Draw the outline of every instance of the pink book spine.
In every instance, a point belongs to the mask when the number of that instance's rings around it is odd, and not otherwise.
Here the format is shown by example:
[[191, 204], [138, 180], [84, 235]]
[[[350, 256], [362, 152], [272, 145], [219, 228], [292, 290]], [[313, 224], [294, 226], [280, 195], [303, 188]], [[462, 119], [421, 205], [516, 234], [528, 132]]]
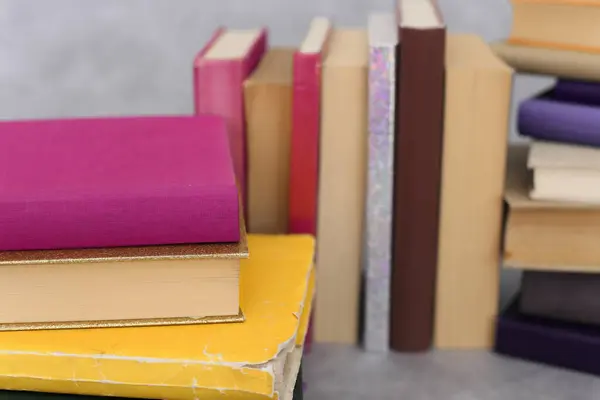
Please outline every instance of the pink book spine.
[[[310, 53], [296, 52], [294, 56], [294, 74], [292, 120], [292, 130], [290, 164], [289, 228], [290, 233], [316, 235], [317, 229], [319, 161], [320, 123], [321, 95], [321, 66], [323, 56], [327, 49], [327, 37], [320, 52]], [[310, 321], [305, 343], [305, 351], [310, 352], [312, 341], [312, 320]], [[329, 29], [327, 36], [331, 35]]]
[[292, 121], [292, 130], [290, 162], [289, 232], [316, 235], [319, 152], [320, 112], [320, 75], [321, 53], [305, 54], [297, 52], [294, 57], [294, 75]]
[[229, 139], [234, 168], [245, 213], [247, 218], [247, 151], [246, 124], [244, 112], [243, 91], [243, 83], [254, 70], [260, 61], [268, 46], [268, 35], [267, 30], [263, 28], [258, 38], [244, 58], [232, 60], [207, 60], [203, 57], [215, 41], [225, 32], [225, 28], [218, 28], [207, 44], [197, 56], [194, 67], [194, 78], [195, 110], [196, 114], [212, 114], [220, 116], [226, 120]]

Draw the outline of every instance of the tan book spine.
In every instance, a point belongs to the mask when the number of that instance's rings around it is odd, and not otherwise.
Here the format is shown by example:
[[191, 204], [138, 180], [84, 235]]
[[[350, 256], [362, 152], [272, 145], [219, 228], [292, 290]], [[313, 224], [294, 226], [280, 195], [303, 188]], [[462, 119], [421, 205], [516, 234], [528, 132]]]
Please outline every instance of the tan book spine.
[[329, 52], [322, 69], [322, 109], [320, 155], [320, 175], [318, 201], [317, 254], [316, 264], [318, 288], [316, 299], [314, 327], [314, 341], [321, 342], [356, 344], [358, 336], [359, 294], [361, 269], [362, 239], [366, 183], [367, 136], [368, 66], [368, 46], [366, 30], [334, 30], [331, 40]]
[[500, 246], [508, 128], [512, 82], [512, 70], [496, 58], [481, 38], [471, 35], [449, 35], [447, 43], [445, 121], [440, 217], [440, 227], [435, 315], [434, 345], [439, 348], [490, 348], [493, 343], [494, 321], [498, 307]]
[[292, 88], [293, 84], [292, 73], [294, 49], [274, 48], [267, 52], [257, 69], [244, 84], [244, 100], [247, 125], [248, 173], [248, 232], [263, 234], [284, 234], [288, 232], [289, 213], [288, 209], [289, 199], [289, 177], [291, 130]]
[[595, 81], [600, 81], [600, 70], [597, 65], [600, 65], [600, 54], [582, 52], [574, 50], [562, 50], [543, 48], [521, 45], [516, 45], [501, 41], [492, 44], [492, 48], [499, 57], [518, 71], [525, 73], [546, 75], [559, 77]]

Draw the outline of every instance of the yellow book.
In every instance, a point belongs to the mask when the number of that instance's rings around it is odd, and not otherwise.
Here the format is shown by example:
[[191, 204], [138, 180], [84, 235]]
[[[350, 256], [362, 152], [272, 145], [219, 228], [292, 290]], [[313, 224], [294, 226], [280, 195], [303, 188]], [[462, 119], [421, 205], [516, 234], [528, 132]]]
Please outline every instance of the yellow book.
[[248, 235], [250, 258], [241, 262], [241, 302], [246, 318], [245, 323], [205, 325], [41, 331], [0, 332], [0, 389], [160, 399], [213, 399], [225, 397], [236, 399], [279, 399], [283, 398], [300, 357], [308, 323], [314, 290], [314, 239], [304, 235], [290, 236]]

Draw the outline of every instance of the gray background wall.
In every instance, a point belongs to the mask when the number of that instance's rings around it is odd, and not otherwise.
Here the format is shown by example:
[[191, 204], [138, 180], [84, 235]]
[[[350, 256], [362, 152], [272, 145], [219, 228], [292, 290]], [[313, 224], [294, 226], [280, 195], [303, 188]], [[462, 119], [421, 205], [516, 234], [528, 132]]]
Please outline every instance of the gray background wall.
[[[188, 113], [192, 111], [191, 61], [215, 27], [221, 24], [236, 28], [248, 28], [263, 24], [270, 28], [271, 43], [277, 45], [297, 45], [305, 34], [310, 19], [316, 15], [330, 16], [338, 25], [364, 26], [368, 12], [391, 10], [394, 0], [0, 0], [0, 119], [12, 119], [74, 116]], [[508, 0], [439, 0], [450, 32], [474, 32], [489, 41], [506, 37], [510, 29], [511, 11]], [[515, 102], [549, 84], [549, 79], [517, 77], [515, 83]], [[504, 298], [513, 290], [519, 275], [503, 273]], [[511, 131], [511, 141], [517, 138]]]

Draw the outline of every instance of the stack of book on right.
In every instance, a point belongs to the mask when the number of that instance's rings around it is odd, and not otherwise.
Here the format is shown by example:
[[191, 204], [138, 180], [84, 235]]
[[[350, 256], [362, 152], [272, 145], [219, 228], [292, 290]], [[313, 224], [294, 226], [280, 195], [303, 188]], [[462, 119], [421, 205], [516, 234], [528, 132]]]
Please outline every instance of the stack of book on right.
[[600, 375], [600, 103], [600, 83], [559, 79], [553, 88], [520, 104], [518, 115], [519, 133], [532, 139], [531, 145], [512, 148], [510, 154], [505, 197], [509, 207], [505, 233], [504, 262], [506, 266], [524, 270], [520, 294], [497, 321], [496, 352], [508, 355]]

